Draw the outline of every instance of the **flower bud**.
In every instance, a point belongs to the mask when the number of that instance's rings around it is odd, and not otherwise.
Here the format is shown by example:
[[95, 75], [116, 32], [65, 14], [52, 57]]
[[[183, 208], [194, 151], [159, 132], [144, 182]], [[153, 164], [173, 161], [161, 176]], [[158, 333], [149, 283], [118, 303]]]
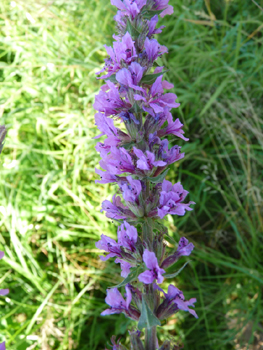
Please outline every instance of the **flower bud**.
[[141, 332], [137, 331], [129, 331], [131, 343], [132, 348], [130, 349], [135, 350], [145, 350], [144, 346], [140, 338], [140, 336]]

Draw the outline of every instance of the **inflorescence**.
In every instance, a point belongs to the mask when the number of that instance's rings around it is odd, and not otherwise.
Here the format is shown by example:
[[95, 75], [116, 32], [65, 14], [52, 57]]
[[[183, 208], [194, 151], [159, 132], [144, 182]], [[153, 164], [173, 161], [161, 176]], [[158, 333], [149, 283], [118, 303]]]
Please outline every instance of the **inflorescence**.
[[[187, 311], [197, 318], [197, 314], [193, 309], [196, 299], [185, 300], [183, 293], [171, 283], [166, 293], [159, 285], [166, 278], [173, 278], [176, 274], [167, 274], [166, 269], [176, 263], [181, 256], [189, 256], [195, 246], [182, 236], [179, 242], [177, 250], [167, 254], [164, 241], [167, 231], [161, 220], [168, 214], [182, 216], [188, 211], [192, 210], [191, 206], [194, 202], [184, 202], [188, 193], [179, 182], [174, 184], [164, 179], [171, 165], [184, 157], [179, 146], [169, 147], [168, 134], [188, 142], [184, 134], [183, 125], [177, 118], [174, 122], [170, 109], [179, 107], [176, 94], [164, 91], [174, 88], [172, 84], [162, 78], [166, 70], [158, 64], [158, 58], [169, 51], [166, 47], [160, 45], [154, 36], [162, 32], [163, 26], [157, 28], [158, 16], [162, 17], [173, 13], [173, 7], [168, 4], [169, 0], [111, 0], [111, 4], [119, 8], [115, 17], [117, 33], [112, 36], [115, 40], [112, 47], [105, 46], [108, 55], [103, 68], [98, 74], [103, 73], [98, 79], [105, 79], [105, 83], [95, 98], [94, 108], [98, 111], [95, 116], [96, 125], [102, 133], [95, 138], [106, 137], [103, 141], [97, 143], [96, 148], [101, 157], [100, 168], [95, 171], [101, 178], [95, 182], [103, 184], [116, 183], [119, 189], [111, 201], [104, 200], [101, 206], [107, 217], [119, 223], [117, 241], [103, 234], [95, 246], [106, 253], [99, 257], [104, 261], [114, 257], [121, 268], [121, 275], [124, 279], [120, 285], [107, 289], [107, 296], [105, 300], [109, 307], [102, 312], [103, 316], [122, 312], [128, 317], [138, 322], [137, 329], [130, 331], [131, 349], [137, 350], [176, 349], [175, 345], [168, 339], [159, 347], [156, 331], [161, 322], [180, 310]], [[113, 350], [123, 350], [128, 349], [113, 337], [112, 342]], [[122, 286], [125, 290], [124, 297], [119, 290]], [[140, 338], [144, 329], [144, 344]]]

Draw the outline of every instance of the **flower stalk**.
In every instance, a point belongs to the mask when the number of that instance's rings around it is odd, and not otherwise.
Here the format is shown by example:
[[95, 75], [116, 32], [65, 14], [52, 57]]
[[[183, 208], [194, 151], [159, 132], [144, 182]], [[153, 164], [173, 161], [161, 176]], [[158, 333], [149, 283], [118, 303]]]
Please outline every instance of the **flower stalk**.
[[[196, 299], [185, 300], [183, 293], [175, 286], [170, 283], [167, 293], [159, 286], [166, 279], [175, 277], [183, 268], [173, 274], [167, 274], [166, 269], [175, 264], [181, 256], [189, 256], [194, 247], [186, 238], [182, 237], [179, 242], [177, 250], [168, 253], [165, 243], [167, 230], [162, 221], [168, 214], [182, 216], [188, 211], [192, 210], [191, 206], [194, 202], [184, 202], [188, 193], [179, 182], [173, 184], [165, 179], [171, 165], [184, 157], [180, 146], [170, 147], [167, 135], [172, 135], [183, 140], [189, 141], [184, 135], [183, 126], [179, 119], [174, 120], [170, 110], [180, 106], [174, 93], [165, 91], [175, 88], [172, 84], [162, 78], [166, 70], [157, 63], [159, 57], [168, 52], [167, 48], [159, 44], [154, 35], [162, 33], [163, 26], [157, 28], [159, 18], [173, 13], [173, 9], [168, 0], [111, 0], [112, 5], [116, 6], [118, 10], [115, 17], [117, 33], [113, 35], [114, 40], [113, 47], [104, 46], [108, 54], [103, 69], [97, 74], [104, 73], [98, 78], [106, 80], [99, 93], [95, 98], [94, 108], [98, 111], [94, 117], [101, 134], [95, 138], [106, 136], [103, 141], [97, 143], [96, 148], [101, 155], [100, 168], [95, 171], [101, 178], [95, 182], [102, 184], [110, 183], [117, 184], [119, 189], [111, 201], [104, 200], [101, 206], [107, 217], [119, 224], [117, 241], [102, 234], [95, 247], [105, 252], [99, 257], [104, 261], [115, 257], [115, 263], [120, 264], [123, 281], [117, 286], [108, 288], [105, 301], [110, 307], [102, 312], [103, 316], [121, 312], [138, 323], [136, 329], [130, 332], [131, 350], [139, 350], [174, 349], [174, 344], [168, 339], [159, 347], [156, 327], [161, 326], [161, 322], [180, 310], [187, 311], [197, 317], [193, 309]], [[113, 350], [127, 349], [113, 336], [112, 345]], [[118, 120], [122, 123], [117, 127], [113, 120]], [[124, 295], [120, 289], [125, 289]]]

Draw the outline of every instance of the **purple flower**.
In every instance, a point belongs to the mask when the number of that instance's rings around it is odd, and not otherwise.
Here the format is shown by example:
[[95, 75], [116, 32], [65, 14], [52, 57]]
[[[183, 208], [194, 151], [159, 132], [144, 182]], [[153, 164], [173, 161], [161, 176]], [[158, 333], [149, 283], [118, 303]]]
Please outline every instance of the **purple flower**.
[[116, 175], [121, 174], [125, 172], [134, 173], [136, 168], [135, 167], [131, 156], [128, 151], [123, 148], [118, 148], [114, 146], [110, 148], [110, 153], [108, 154], [101, 154], [102, 158], [104, 158], [100, 162], [100, 166], [105, 170], [110, 172], [111, 174]]
[[173, 254], [169, 256], [162, 262], [161, 266], [162, 268], [166, 268], [170, 266], [176, 262], [181, 256], [189, 256], [194, 248], [194, 247], [193, 243], [189, 243], [189, 242], [185, 237], [181, 237], [179, 241], [178, 247], [176, 252]]
[[129, 32], [126, 32], [121, 41], [113, 42], [113, 48], [108, 46], [104, 45], [109, 56], [105, 61], [105, 67], [100, 71], [95, 74], [99, 74], [106, 70], [109, 72], [105, 75], [98, 78], [100, 79], [105, 79], [116, 73], [118, 71], [126, 65], [124, 64], [128, 64], [134, 60], [137, 56], [135, 47], [134, 42], [130, 36]]
[[109, 218], [117, 220], [131, 218], [136, 218], [136, 216], [126, 207], [122, 204], [121, 199], [120, 197], [116, 197], [116, 195], [114, 195], [113, 198], [113, 202], [111, 203], [110, 201], [106, 200], [102, 202], [102, 211], [106, 211], [106, 216]]
[[120, 263], [121, 268], [122, 272], [121, 271], [121, 276], [125, 278], [129, 275], [130, 271], [131, 266], [132, 267], [135, 267], [135, 264], [132, 264], [124, 260], [117, 258], [115, 261], [115, 263]]
[[103, 171], [96, 168], [95, 167], [95, 172], [100, 176], [101, 180], [95, 180], [95, 183], [102, 183], [100, 184], [113, 183], [118, 181], [118, 180], [117, 176], [113, 175], [108, 171]]
[[143, 254], [143, 260], [146, 266], [149, 270], [147, 270], [139, 275], [138, 277], [139, 281], [140, 281], [146, 284], [151, 284], [156, 279], [158, 283], [162, 283], [164, 279], [165, 278], [161, 275], [165, 273], [165, 270], [159, 267], [158, 262], [158, 261], [154, 252], [150, 252], [146, 248]]
[[172, 134], [184, 140], [185, 141], [189, 141], [189, 139], [183, 136], [184, 132], [182, 129], [183, 127], [183, 125], [178, 118], [173, 122], [173, 118], [171, 113], [169, 111], [167, 114], [167, 118], [168, 126], [158, 131], [157, 134], [158, 137], [162, 137], [169, 134]]
[[183, 294], [179, 289], [172, 285], [169, 285], [168, 289], [168, 293], [166, 294], [159, 286], [155, 285], [154, 288], [164, 293], [166, 299], [164, 301], [159, 307], [157, 311], [157, 315], [159, 319], [163, 319], [168, 317], [172, 315], [174, 313], [180, 310], [187, 311], [192, 314], [195, 318], [199, 318], [194, 310], [189, 308], [189, 306], [195, 307], [194, 306], [195, 301], [196, 303], [196, 298], [193, 298], [188, 301], [185, 301], [185, 298]]
[[106, 116], [116, 115], [118, 114], [122, 111], [126, 111], [130, 109], [132, 107], [127, 98], [121, 98], [119, 89], [115, 86], [115, 84], [108, 80], [105, 85], [102, 86], [100, 91], [98, 95], [95, 96], [95, 102], [93, 105], [94, 109], [101, 112], [105, 113]]
[[105, 250], [103, 251], [110, 253], [106, 256], [100, 256], [101, 260], [105, 261], [112, 257], [119, 256], [117, 257], [122, 257], [122, 253], [120, 248], [120, 244], [116, 243], [116, 241], [111, 238], [107, 236], [102, 234], [101, 236], [101, 240], [95, 243], [95, 245], [98, 249]]
[[155, 156], [152, 152], [148, 151], [146, 151], [146, 155], [140, 150], [135, 147], [133, 147], [134, 152], [135, 154], [138, 158], [137, 163], [137, 167], [142, 170], [150, 171], [151, 170], [155, 167], [162, 167], [166, 165], [167, 165], [167, 163], [160, 160], [155, 161]]
[[128, 69], [126, 68], [121, 69], [116, 75], [116, 79], [121, 85], [137, 90], [144, 92], [143, 88], [138, 86], [139, 83], [142, 78], [145, 68], [141, 67], [139, 63], [135, 62], [131, 63], [131, 64]]
[[184, 153], [180, 153], [181, 147], [177, 146], [177, 145], [172, 147], [169, 151], [168, 147], [169, 143], [167, 139], [165, 139], [161, 141], [161, 146], [158, 153], [159, 153], [160, 157], [168, 164], [171, 164], [183, 158], [184, 158]]
[[99, 112], [95, 114], [95, 124], [102, 133], [94, 138], [95, 139], [99, 138], [104, 135], [110, 136], [115, 135], [113, 136], [117, 136], [118, 132], [116, 126], [115, 128], [114, 123], [112, 119], [106, 117], [105, 114], [103, 114]]
[[144, 91], [144, 96], [136, 94], [134, 94], [134, 99], [138, 101], [142, 101], [142, 108], [147, 112], [151, 114], [164, 112], [164, 108], [167, 107], [172, 108], [176, 108], [180, 106], [180, 104], [174, 101], [178, 98], [174, 93], [169, 93], [163, 94], [163, 89], [169, 89], [174, 86], [166, 81], [162, 81], [162, 75], [157, 78], [153, 85], [152, 85], [148, 94]]
[[[0, 289], [0, 296], [4, 296], [8, 294], [9, 293], [9, 289]], [[0, 251], [0, 261], [4, 256], [4, 252], [2, 251]], [[1, 343], [3, 344], [0, 344], [0, 350], [1, 350], [1, 345], [4, 350], [5, 348], [5, 343]]]
[[165, 10], [160, 13], [161, 18], [162, 17], [166, 16], [164, 15], [169, 15], [173, 14], [173, 7], [170, 5], [168, 5], [169, 1], [170, 0], [154, 0], [154, 4], [152, 10], [157, 10], [155, 11], [163, 10]]
[[6, 342], [4, 342], [0, 344], [0, 350], [6, 350], [5, 343]]
[[194, 210], [190, 206], [191, 204], [195, 204], [195, 202], [190, 202], [186, 204], [181, 202], [184, 200], [188, 193], [186, 190], [184, 190], [180, 182], [176, 183], [177, 184], [172, 185], [172, 183], [164, 179], [162, 186], [162, 190], [160, 195], [158, 211], [158, 216], [162, 219], [165, 215], [169, 214], [182, 216], [186, 213], [184, 212]]
[[181, 237], [179, 241], [178, 248], [176, 254], [177, 252], [177, 257], [184, 256], [189, 256], [194, 248], [194, 247], [193, 243], [189, 243], [189, 242], [185, 237]]
[[156, 39], [150, 39], [147, 37], [144, 44], [145, 50], [147, 54], [148, 58], [151, 63], [164, 53], [168, 53], [168, 51], [166, 47], [164, 46], [160, 46], [160, 45]]
[[123, 184], [124, 185], [120, 185], [120, 187], [123, 193], [123, 197], [125, 201], [133, 202], [137, 201], [139, 195], [140, 195], [142, 188], [140, 180], [134, 180], [131, 176], [127, 176], [127, 178], [128, 182]]
[[137, 241], [138, 236], [137, 229], [133, 226], [128, 223], [129, 222], [123, 221], [125, 222], [118, 227], [118, 244], [128, 249], [133, 252], [136, 250], [135, 245]]
[[133, 19], [139, 14], [142, 7], [146, 5], [147, 0], [123, 0], [125, 1], [117, 0], [111, 0], [111, 4], [117, 7], [118, 9], [123, 11], [125, 15], [129, 16]]
[[155, 15], [155, 16], [151, 18], [152, 19], [148, 21], [148, 26], [149, 30], [148, 35], [149, 38], [155, 34], [157, 34], [161, 33], [163, 28], [165, 28], [165, 26], [161, 26], [157, 29], [156, 30], [156, 26], [158, 22], [158, 15]]
[[104, 310], [101, 314], [103, 316], [108, 315], [116, 313], [120, 313], [124, 311], [128, 311], [130, 303], [131, 303], [132, 297], [131, 291], [126, 287], [127, 298], [126, 301], [124, 299], [120, 292], [119, 292], [117, 288], [107, 289], [107, 295], [105, 299], [105, 302], [112, 308]]
[[110, 306], [110, 308], [105, 310], [101, 313], [102, 316], [109, 315], [117, 313], [123, 313], [127, 316], [135, 320], [138, 320], [140, 315], [139, 311], [133, 307], [129, 306], [132, 300], [132, 294], [127, 284], [125, 288], [126, 292], [126, 302], [124, 299], [120, 292], [119, 292], [117, 288], [107, 289], [107, 295], [105, 299], [106, 303]]

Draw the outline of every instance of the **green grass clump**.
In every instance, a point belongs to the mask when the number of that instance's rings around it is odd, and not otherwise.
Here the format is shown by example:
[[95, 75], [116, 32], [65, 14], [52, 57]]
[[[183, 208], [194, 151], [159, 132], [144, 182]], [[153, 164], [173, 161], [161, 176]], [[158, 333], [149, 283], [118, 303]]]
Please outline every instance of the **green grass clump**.
[[[119, 267], [112, 262], [106, 264], [100, 261], [94, 244], [102, 232], [115, 237], [116, 228], [100, 211], [100, 204], [103, 198], [111, 199], [115, 186], [95, 185], [95, 168], [100, 160], [94, 148], [96, 141], [91, 139], [98, 133], [94, 125], [93, 101], [101, 83], [96, 80], [95, 73], [101, 66], [106, 55], [103, 44], [111, 45], [114, 28], [113, 18], [115, 11], [108, 0], [69, 0], [65, 1], [1, 0], [0, 7], [0, 101], [1, 124], [7, 124], [8, 135], [1, 159], [0, 192], [0, 249], [5, 251], [6, 257], [0, 268], [0, 286], [11, 288], [9, 297], [0, 299], [0, 341], [6, 339], [9, 350], [41, 349], [45, 350], [104, 349], [112, 334], [125, 337], [126, 329], [133, 324], [123, 316], [99, 317], [104, 307], [105, 289], [119, 281]], [[185, 131], [190, 140], [183, 148], [186, 154], [185, 160], [172, 167], [169, 180], [182, 182], [196, 203], [195, 210], [184, 217], [166, 221], [170, 233], [177, 240], [181, 234], [193, 241], [196, 247], [192, 260], [176, 281], [187, 297], [197, 297], [198, 321], [182, 313], [171, 319], [161, 333], [162, 340], [170, 333], [175, 339], [184, 341], [186, 350], [205, 350], [252, 349], [252, 344], [259, 347], [263, 324], [262, 286], [263, 282], [263, 209], [262, 191], [263, 181], [263, 129], [262, 125], [263, 91], [263, 13], [251, 0], [209, 1], [171, 0], [176, 12], [161, 21], [166, 27], [159, 39], [170, 51], [162, 60], [169, 70], [165, 77], [174, 84], [181, 107], [172, 113], [185, 123]]]

